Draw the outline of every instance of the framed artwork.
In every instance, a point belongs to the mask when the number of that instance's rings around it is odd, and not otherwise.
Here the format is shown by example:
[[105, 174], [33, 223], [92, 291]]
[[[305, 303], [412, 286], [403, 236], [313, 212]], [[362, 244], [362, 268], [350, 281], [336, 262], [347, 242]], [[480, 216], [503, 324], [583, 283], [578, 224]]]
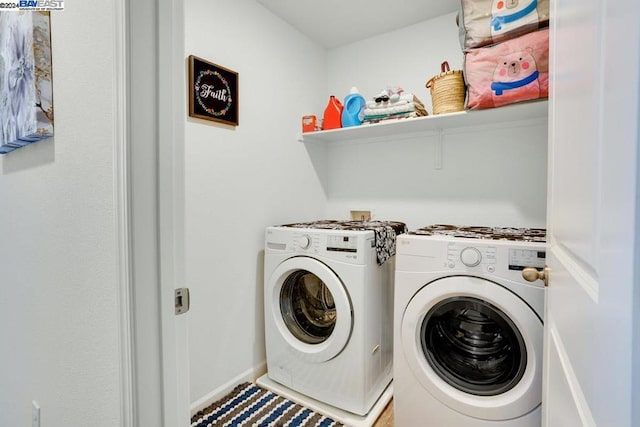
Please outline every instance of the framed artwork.
[[18, 148], [53, 136], [53, 125], [54, 121], [53, 108], [50, 23], [50, 11], [5, 11], [0, 13], [0, 154], [6, 154]]
[[238, 73], [195, 56], [189, 55], [189, 116], [235, 126], [239, 125], [238, 114]]

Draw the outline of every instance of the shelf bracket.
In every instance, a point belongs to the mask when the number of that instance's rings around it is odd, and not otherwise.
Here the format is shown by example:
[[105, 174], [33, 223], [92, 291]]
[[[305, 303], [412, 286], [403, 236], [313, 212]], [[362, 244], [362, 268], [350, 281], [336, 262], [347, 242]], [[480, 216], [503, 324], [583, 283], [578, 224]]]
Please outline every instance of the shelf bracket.
[[443, 166], [443, 130], [439, 128], [438, 133], [438, 138], [435, 146], [434, 165], [436, 170], [441, 170]]

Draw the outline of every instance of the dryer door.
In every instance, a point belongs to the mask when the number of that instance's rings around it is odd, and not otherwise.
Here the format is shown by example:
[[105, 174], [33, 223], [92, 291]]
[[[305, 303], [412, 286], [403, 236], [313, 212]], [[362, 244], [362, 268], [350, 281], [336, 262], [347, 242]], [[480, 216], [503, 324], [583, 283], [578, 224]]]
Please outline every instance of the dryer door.
[[408, 304], [402, 317], [401, 332], [402, 348], [408, 364], [422, 385], [437, 399], [457, 412], [484, 420], [507, 420], [525, 415], [542, 403], [541, 372], [543, 329], [542, 321], [522, 299], [497, 283], [476, 277], [452, 276], [431, 282], [419, 290]]
[[265, 297], [271, 299], [271, 303], [267, 307], [280, 333], [290, 346], [309, 360], [315, 362], [323, 362], [331, 359], [341, 352], [349, 340], [353, 322], [352, 308], [348, 294], [340, 278], [328, 267], [323, 263], [310, 257], [294, 257], [286, 260], [276, 268], [266, 285]]

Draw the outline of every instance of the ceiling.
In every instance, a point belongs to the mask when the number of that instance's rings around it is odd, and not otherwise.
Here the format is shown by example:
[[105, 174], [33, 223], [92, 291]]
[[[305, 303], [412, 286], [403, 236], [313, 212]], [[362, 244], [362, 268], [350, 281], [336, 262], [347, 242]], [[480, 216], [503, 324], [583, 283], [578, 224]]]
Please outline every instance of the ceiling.
[[438, 16], [457, 11], [459, 6], [459, 1], [453, 0], [325, 0], [318, 1], [306, 0], [255, 0], [260, 4], [313, 40], [328, 49], [334, 48], [424, 21]]

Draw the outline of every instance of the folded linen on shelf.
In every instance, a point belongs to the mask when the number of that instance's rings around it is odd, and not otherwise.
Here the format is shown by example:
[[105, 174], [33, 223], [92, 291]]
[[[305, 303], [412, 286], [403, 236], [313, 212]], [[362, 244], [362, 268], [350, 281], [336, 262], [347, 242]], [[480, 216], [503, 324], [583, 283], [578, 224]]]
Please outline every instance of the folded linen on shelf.
[[365, 117], [368, 116], [391, 115], [399, 113], [412, 112], [416, 110], [425, 107], [413, 102], [407, 103], [399, 103], [385, 107], [369, 108], [365, 108], [364, 113], [365, 113]]
[[367, 103], [367, 107], [364, 111], [364, 118], [363, 123], [375, 123], [381, 120], [424, 116], [428, 115], [423, 103], [414, 95], [410, 93], [402, 93], [398, 99], [393, 101], [390, 100], [381, 102], [371, 102]]
[[374, 100], [367, 102], [367, 108], [379, 108], [387, 106], [390, 104], [401, 104], [405, 103], [414, 102], [415, 96], [411, 93], [403, 93], [398, 94], [398, 97], [390, 98], [384, 101], [378, 101]]

